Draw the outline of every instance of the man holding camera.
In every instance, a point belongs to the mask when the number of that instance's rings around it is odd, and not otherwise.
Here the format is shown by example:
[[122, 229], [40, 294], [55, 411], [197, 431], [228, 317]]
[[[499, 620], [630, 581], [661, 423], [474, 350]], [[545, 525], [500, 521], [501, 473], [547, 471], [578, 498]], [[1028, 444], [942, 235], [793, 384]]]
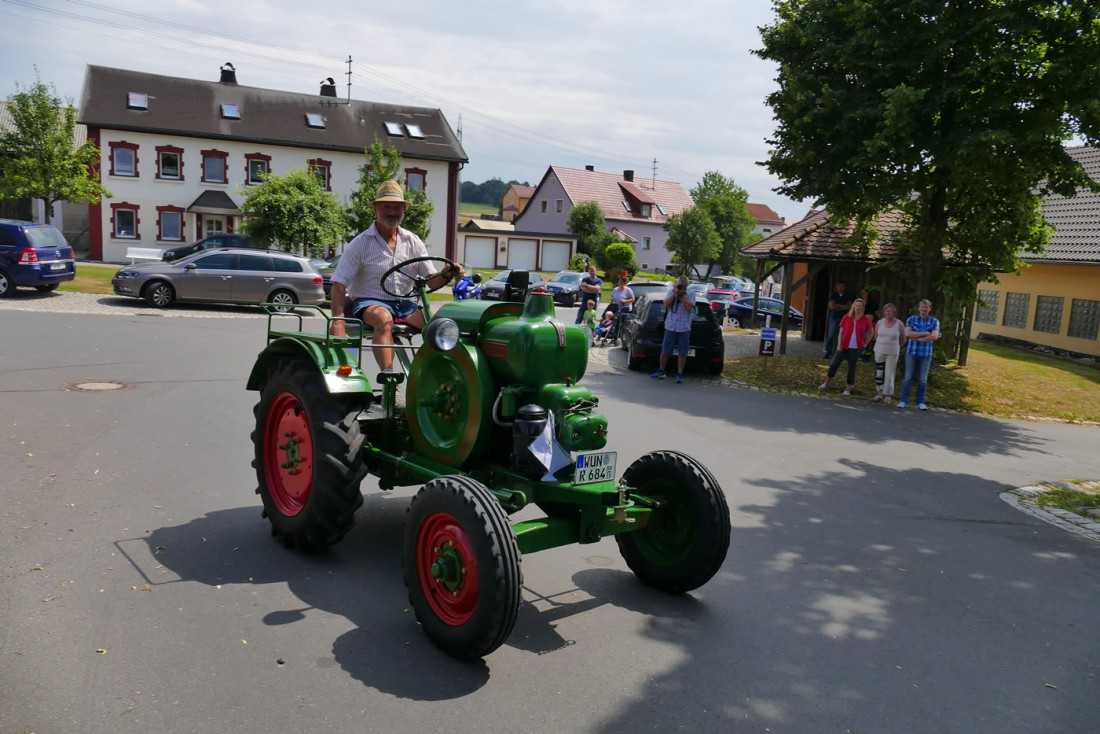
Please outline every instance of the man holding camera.
[[664, 324], [664, 334], [659, 362], [659, 369], [651, 375], [652, 379], [665, 379], [668, 360], [673, 350], [677, 353], [677, 372], [676, 383], [682, 383], [684, 370], [686, 365], [690, 340], [692, 317], [695, 299], [694, 293], [688, 291], [689, 279], [685, 276], [680, 276], [674, 287], [670, 288], [663, 301], [666, 309]]

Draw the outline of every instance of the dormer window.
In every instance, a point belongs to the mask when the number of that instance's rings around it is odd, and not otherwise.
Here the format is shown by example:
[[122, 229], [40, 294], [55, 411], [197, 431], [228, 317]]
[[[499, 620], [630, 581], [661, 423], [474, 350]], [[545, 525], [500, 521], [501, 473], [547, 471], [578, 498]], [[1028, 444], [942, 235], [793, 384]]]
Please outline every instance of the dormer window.
[[641, 216], [644, 218], [649, 218], [651, 215], [652, 208], [650, 204], [641, 204]]
[[401, 124], [397, 122], [387, 121], [384, 123], [388, 134], [391, 136], [404, 137], [404, 132]]
[[667, 213], [659, 203], [655, 205], [659, 213], [663, 216], [667, 216]]
[[134, 92], [129, 92], [127, 96], [127, 106], [129, 109], [142, 110], [148, 110], [148, 95], [144, 93]]
[[221, 105], [221, 117], [224, 119], [232, 119], [237, 120], [241, 119], [238, 105], [227, 103]]
[[627, 212], [631, 212], [631, 208], [629, 204], [626, 200], [622, 200], [621, 202], [623, 206], [623, 207]]
[[420, 139], [424, 139], [424, 134], [420, 126], [416, 124], [406, 124], [405, 127], [407, 131], [410, 138]]
[[307, 125], [308, 127], [318, 129], [325, 129], [326, 126], [324, 117], [320, 114], [316, 113], [307, 113], [305, 116]]

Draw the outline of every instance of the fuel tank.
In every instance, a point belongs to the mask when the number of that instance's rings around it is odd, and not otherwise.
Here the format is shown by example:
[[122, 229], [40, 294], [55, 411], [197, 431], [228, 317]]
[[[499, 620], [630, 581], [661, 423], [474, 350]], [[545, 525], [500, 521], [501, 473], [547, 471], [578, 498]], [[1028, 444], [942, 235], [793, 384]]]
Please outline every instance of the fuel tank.
[[589, 345], [587, 334], [581, 327], [556, 321], [552, 297], [545, 294], [533, 294], [528, 297], [518, 318], [513, 316], [496, 319], [490, 318], [482, 324], [479, 339], [479, 346], [498, 384], [516, 384], [535, 389], [551, 383], [576, 383], [584, 374], [587, 366]]

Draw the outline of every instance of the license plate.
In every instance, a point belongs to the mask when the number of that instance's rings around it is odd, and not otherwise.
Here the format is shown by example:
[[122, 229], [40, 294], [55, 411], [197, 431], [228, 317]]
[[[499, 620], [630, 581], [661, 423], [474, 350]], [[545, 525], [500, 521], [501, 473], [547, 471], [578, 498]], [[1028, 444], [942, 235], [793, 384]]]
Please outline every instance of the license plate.
[[574, 484], [583, 484], [607, 481], [613, 481], [616, 477], [616, 452], [601, 452], [597, 453], [578, 454], [576, 458]]
[[49, 269], [55, 271], [60, 270], [64, 270], [66, 267], [66, 263], [51, 263]]
[[[687, 357], [694, 357], [696, 352], [694, 348], [689, 348], [687, 352]], [[679, 349], [674, 347], [672, 354], [677, 355], [679, 354]]]

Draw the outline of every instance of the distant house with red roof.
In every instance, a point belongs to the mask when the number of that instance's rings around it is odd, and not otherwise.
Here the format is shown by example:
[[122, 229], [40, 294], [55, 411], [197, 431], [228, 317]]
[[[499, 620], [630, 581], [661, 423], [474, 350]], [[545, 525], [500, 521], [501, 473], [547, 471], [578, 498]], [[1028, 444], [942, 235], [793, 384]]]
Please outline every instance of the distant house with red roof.
[[529, 203], [534, 192], [535, 188], [531, 186], [518, 184], [512, 184], [505, 193], [502, 200], [501, 213], [501, 219], [505, 222], [512, 222], [522, 213]]
[[551, 165], [537, 186], [526, 209], [515, 220], [516, 229], [531, 232], [559, 233], [569, 237], [568, 218], [573, 207], [587, 201], [596, 201], [604, 215], [609, 231], [615, 231], [622, 240], [633, 244], [636, 251], [635, 257], [641, 269], [651, 272], [664, 271], [671, 262], [671, 257], [665, 246], [669, 235], [662, 227], [670, 217], [694, 206], [694, 202], [680, 183], [653, 179], [636, 179], [633, 171], [627, 170], [620, 173], [599, 172], [590, 167], [579, 169]]
[[786, 227], [786, 221], [767, 205], [760, 204], [748, 203], [747, 207], [751, 216], [756, 220], [756, 225], [753, 232], [766, 238]]

